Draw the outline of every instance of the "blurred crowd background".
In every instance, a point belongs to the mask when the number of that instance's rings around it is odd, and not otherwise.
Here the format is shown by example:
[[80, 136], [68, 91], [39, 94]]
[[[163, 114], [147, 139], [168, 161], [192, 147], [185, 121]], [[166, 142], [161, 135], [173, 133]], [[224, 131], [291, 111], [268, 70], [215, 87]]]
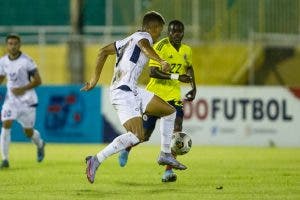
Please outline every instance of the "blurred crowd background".
[[[184, 42], [193, 47], [193, 62], [197, 84], [202, 85], [273, 85], [300, 86], [300, 0], [49, 0], [11, 0], [0, 2], [0, 56], [5, 54], [5, 36], [9, 33], [19, 33], [22, 38], [22, 50], [37, 62], [44, 84], [50, 85], [69, 84], [77, 84], [86, 81], [93, 71], [98, 50], [101, 46], [123, 37], [140, 28], [141, 20], [146, 11], [155, 10], [161, 13], [165, 18], [167, 22], [176, 19], [183, 21], [186, 27]], [[99, 84], [109, 85], [113, 70], [114, 58], [110, 57]], [[140, 80], [140, 84], [145, 84], [148, 80], [147, 69]]]

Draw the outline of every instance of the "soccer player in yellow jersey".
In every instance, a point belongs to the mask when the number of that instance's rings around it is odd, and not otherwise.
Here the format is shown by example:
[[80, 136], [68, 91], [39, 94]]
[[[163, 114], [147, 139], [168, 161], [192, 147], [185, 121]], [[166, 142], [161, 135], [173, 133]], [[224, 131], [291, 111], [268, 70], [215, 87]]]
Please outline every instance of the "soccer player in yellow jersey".
[[[149, 64], [150, 70], [150, 76], [151, 78], [146, 88], [147, 90], [151, 91], [163, 99], [176, 108], [176, 117], [174, 127], [174, 132], [182, 131], [183, 113], [183, 104], [181, 98], [180, 82], [191, 83], [192, 88], [185, 96], [187, 101], [193, 101], [196, 94], [196, 88], [193, 68], [192, 63], [192, 50], [188, 45], [181, 43], [184, 35], [184, 27], [183, 23], [177, 20], [172, 20], [168, 26], [168, 37], [164, 38], [155, 44], [154, 48], [156, 52], [161, 58], [166, 60], [171, 66], [171, 71], [167, 72], [163, 71], [160, 64], [154, 60], [150, 60]], [[144, 123], [143, 122], [145, 137], [145, 141], [148, 141], [155, 127], [156, 121], [158, 117], [144, 115], [143, 119]], [[167, 166], [162, 178], [162, 182], [172, 182], [177, 180], [177, 176], [173, 171], [171, 166]], [[119, 158], [119, 163], [122, 167], [126, 165], [128, 159], [128, 155], [131, 148], [121, 151]]]

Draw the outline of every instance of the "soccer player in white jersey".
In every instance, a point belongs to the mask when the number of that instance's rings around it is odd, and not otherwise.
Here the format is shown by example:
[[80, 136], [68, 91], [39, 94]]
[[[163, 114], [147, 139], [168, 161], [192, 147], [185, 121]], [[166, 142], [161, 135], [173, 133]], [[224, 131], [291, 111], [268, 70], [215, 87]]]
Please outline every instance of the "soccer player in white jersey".
[[159, 57], [151, 46], [159, 37], [163, 29], [165, 22], [162, 16], [154, 10], [143, 15], [142, 30], [136, 32], [122, 40], [119, 40], [100, 49], [94, 74], [91, 79], [81, 90], [88, 91], [95, 87], [100, 77], [101, 71], [108, 56], [115, 54], [117, 55], [112, 82], [110, 89], [110, 96], [111, 102], [118, 114], [120, 121], [128, 132], [117, 137], [101, 151], [95, 155], [86, 157], [86, 161], [87, 165], [86, 169], [87, 179], [92, 183], [94, 182], [96, 171], [100, 164], [108, 157], [130, 146], [143, 142], [145, 137], [143, 127], [142, 113], [146, 113], [153, 116], [161, 117], [160, 129], [161, 137], [161, 151], [157, 161], [161, 165], [170, 165], [175, 169], [185, 170], [186, 166], [178, 162], [172, 155], [170, 146], [176, 113], [175, 108], [153, 93], [141, 88], [137, 87], [137, 81], [142, 71], [144, 66], [150, 58], [160, 63], [164, 71], [169, 71], [170, 67], [169, 63]]
[[[185, 101], [193, 101], [196, 94], [196, 87], [192, 59], [192, 51], [191, 47], [181, 42], [184, 36], [184, 24], [178, 20], [172, 20], [168, 26], [168, 37], [166, 37], [157, 42], [153, 47], [157, 54], [170, 63], [172, 67], [171, 71], [172, 75], [168, 73], [162, 72], [160, 64], [153, 60], [149, 60], [150, 74], [151, 79], [145, 88], [154, 93], [166, 101], [176, 109], [176, 115], [174, 127], [174, 132], [182, 132], [183, 116], [184, 115], [183, 104], [181, 94], [181, 87], [180, 82], [186, 83], [190, 83], [192, 88], [186, 95]], [[143, 116], [144, 122], [143, 126], [145, 133], [145, 141], [148, 141], [154, 129], [158, 118], [154, 116]], [[177, 180], [177, 176], [173, 171], [171, 166], [167, 166], [162, 178], [162, 182], [172, 182]], [[119, 163], [122, 168], [126, 165], [131, 147], [127, 148], [127, 149], [120, 151], [119, 158]], [[176, 156], [176, 152], [172, 152], [174, 156]], [[175, 78], [171, 77], [175, 75]]]
[[13, 121], [16, 120], [22, 125], [24, 132], [29, 139], [30, 137], [32, 141], [37, 147], [37, 161], [40, 162], [44, 159], [44, 150], [45, 142], [41, 139], [40, 134], [34, 127], [36, 116], [36, 108], [38, 101], [34, 88], [41, 84], [41, 78], [38, 72], [37, 67], [34, 61], [20, 51], [21, 41], [20, 37], [15, 34], [11, 34], [6, 37], [7, 54], [0, 59], [0, 82], [1, 84], [6, 77], [7, 81], [7, 92], [3, 106], [2, 105], [1, 116], [2, 124], [0, 141], [2, 160], [0, 168], [9, 168], [9, 147], [11, 136], [11, 129]]

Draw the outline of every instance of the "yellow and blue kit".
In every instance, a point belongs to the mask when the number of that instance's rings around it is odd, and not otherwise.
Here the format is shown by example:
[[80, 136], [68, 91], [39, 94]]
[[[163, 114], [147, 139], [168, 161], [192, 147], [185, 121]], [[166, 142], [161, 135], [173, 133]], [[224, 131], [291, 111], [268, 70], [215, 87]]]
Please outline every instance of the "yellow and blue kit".
[[[171, 69], [170, 73], [176, 73], [180, 75], [182, 74], [186, 74], [187, 67], [192, 66], [192, 51], [190, 47], [184, 44], [181, 45], [178, 51], [173, 47], [168, 38], [164, 38], [156, 43], [153, 47], [157, 54], [163, 59], [167, 61], [171, 65]], [[172, 100], [177, 101], [181, 101], [180, 81], [171, 79], [164, 79], [150, 78], [150, 80], [146, 87], [147, 90], [151, 91], [166, 101], [170, 101]], [[149, 60], [149, 67], [157, 67], [161, 69], [161, 65], [157, 62], [153, 60]]]

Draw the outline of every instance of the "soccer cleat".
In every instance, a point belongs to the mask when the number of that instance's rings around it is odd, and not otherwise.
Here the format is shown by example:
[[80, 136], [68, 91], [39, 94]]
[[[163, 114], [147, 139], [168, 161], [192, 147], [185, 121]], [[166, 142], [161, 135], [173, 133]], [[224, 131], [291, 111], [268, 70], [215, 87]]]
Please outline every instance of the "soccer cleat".
[[87, 156], [86, 159], [86, 163], [87, 165], [86, 170], [87, 178], [90, 183], [93, 183], [95, 178], [96, 171], [100, 164], [97, 158], [95, 157], [97, 156]]
[[162, 177], [162, 182], [175, 182], [177, 179], [177, 175], [171, 170], [166, 170]]
[[9, 168], [9, 164], [8, 160], [3, 160], [0, 166], [0, 170], [2, 168]]
[[42, 147], [38, 148], [40, 147], [37, 148], [37, 160], [38, 162], [42, 162], [44, 158], [45, 154], [45, 147], [46, 143], [43, 141]]
[[122, 168], [123, 167], [127, 164], [128, 159], [129, 151], [128, 152], [125, 148], [124, 150], [120, 151], [119, 156], [119, 164]]
[[159, 165], [168, 165], [172, 166], [172, 168], [176, 169], [183, 170], [187, 169], [187, 167], [176, 160], [171, 153], [167, 153], [161, 152], [159, 156], [157, 161]]

